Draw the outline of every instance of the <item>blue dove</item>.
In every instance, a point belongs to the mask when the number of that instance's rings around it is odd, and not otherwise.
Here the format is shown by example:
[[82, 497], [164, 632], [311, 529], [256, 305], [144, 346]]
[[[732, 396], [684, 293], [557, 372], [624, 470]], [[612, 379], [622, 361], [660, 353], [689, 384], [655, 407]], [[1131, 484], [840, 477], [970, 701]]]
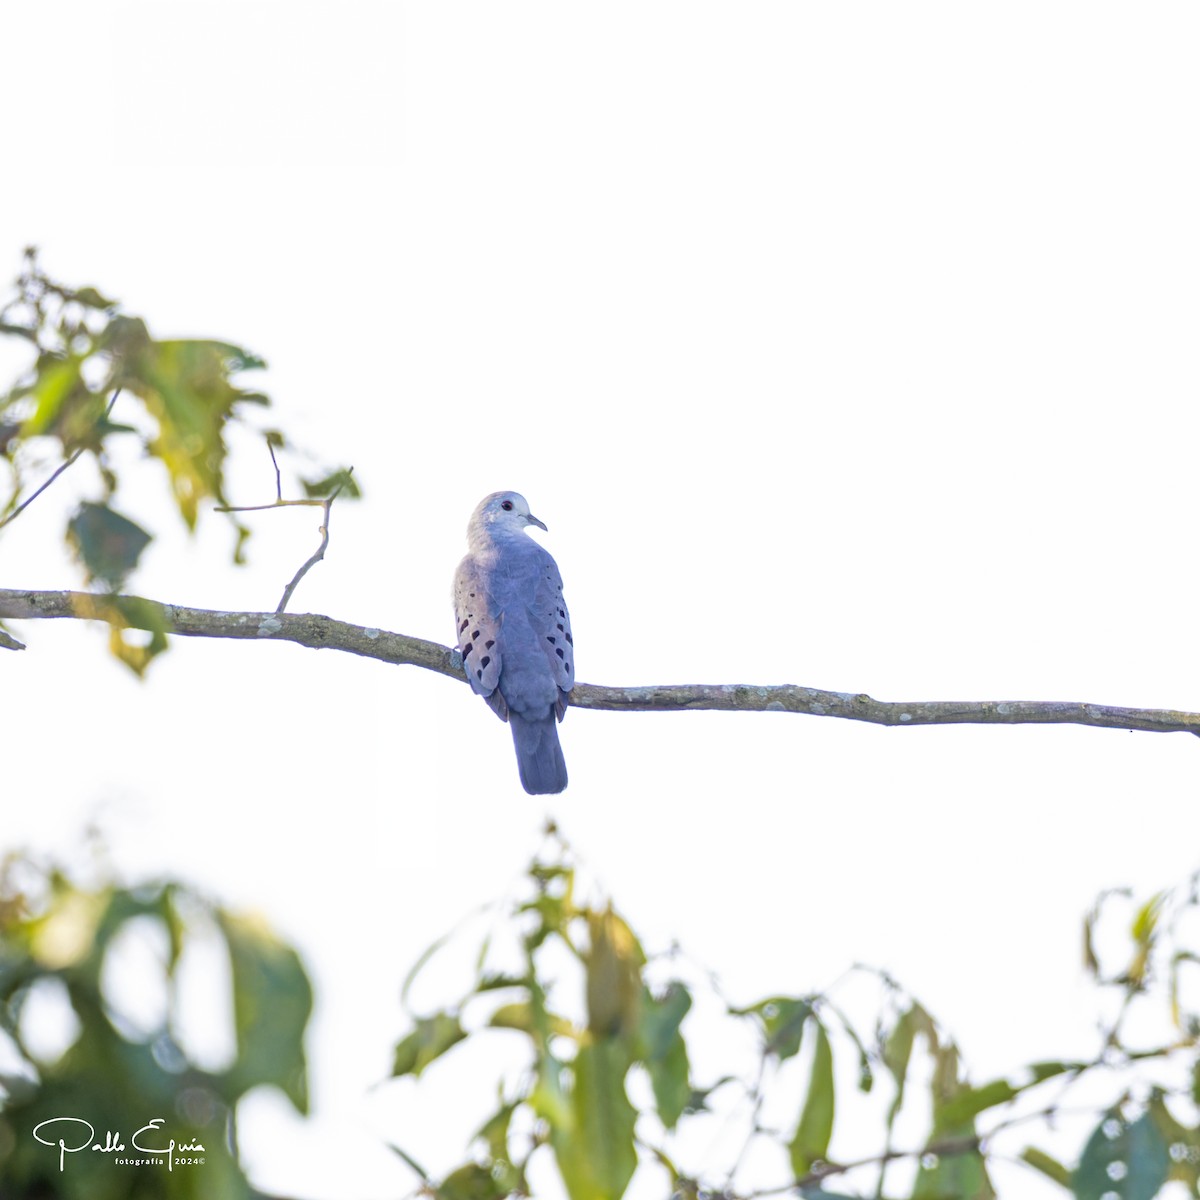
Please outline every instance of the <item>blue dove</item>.
[[546, 525], [531, 514], [526, 499], [516, 492], [502, 491], [490, 494], [475, 508], [468, 526], [468, 553], [455, 572], [454, 600], [458, 645], [472, 689], [486, 700], [497, 716], [510, 723], [522, 785], [529, 794], [559, 793], [567, 787], [567, 772], [555, 724], [563, 719], [573, 682], [573, 639], [560, 574], [552, 556], [525, 532], [531, 524], [546, 530]]

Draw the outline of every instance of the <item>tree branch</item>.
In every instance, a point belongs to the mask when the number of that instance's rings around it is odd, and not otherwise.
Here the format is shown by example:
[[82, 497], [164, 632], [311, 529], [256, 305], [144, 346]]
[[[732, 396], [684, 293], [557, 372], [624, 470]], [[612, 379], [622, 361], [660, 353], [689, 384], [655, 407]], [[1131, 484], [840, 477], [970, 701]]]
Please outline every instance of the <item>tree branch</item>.
[[[696, 684], [611, 687], [580, 683], [570, 693], [571, 706], [608, 711], [775, 711], [841, 718], [888, 726], [959, 724], [1066, 724], [1156, 732], [1187, 732], [1200, 736], [1200, 713], [1056, 701], [881, 701], [864, 694], [843, 693], [792, 685]], [[457, 650], [427, 640], [344, 622], [321, 615], [204, 610], [131, 598], [155, 611], [175, 636], [285, 641], [317, 649], [334, 649], [395, 664], [416, 666], [466, 682]], [[89, 593], [0, 589], [0, 619], [89, 618], [84, 615], [98, 598]]]

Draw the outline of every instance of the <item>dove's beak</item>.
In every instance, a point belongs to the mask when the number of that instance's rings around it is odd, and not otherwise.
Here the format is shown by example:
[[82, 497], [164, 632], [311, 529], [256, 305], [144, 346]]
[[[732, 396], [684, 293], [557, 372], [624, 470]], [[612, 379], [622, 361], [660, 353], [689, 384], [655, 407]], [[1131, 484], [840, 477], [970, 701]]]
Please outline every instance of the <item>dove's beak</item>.
[[548, 528], [542, 521], [530, 514], [526, 518], [528, 524], [534, 525], [548, 532]]

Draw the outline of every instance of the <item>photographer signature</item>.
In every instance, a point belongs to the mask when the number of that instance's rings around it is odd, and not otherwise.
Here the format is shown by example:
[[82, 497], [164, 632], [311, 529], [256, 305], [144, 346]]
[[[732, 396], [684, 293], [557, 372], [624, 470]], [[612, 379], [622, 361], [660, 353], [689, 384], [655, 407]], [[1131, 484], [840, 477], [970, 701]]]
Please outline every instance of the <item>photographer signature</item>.
[[[59, 1148], [60, 1172], [64, 1170], [65, 1155], [87, 1149], [95, 1136], [94, 1127], [84, 1119], [72, 1117], [58, 1117], [42, 1121], [33, 1131], [34, 1138], [42, 1144]], [[177, 1143], [173, 1137], [165, 1147], [150, 1147], [139, 1142], [139, 1136], [150, 1133], [151, 1140], [160, 1140], [153, 1136], [164, 1123], [164, 1118], [155, 1118], [135, 1132], [131, 1139], [132, 1146], [142, 1153], [166, 1156], [168, 1169], [172, 1171], [176, 1153], [204, 1152], [205, 1147], [197, 1141]], [[125, 1152], [126, 1147], [120, 1140], [120, 1134], [107, 1131], [104, 1143], [96, 1142], [90, 1145], [90, 1150], [105, 1153]], [[50, 1132], [49, 1127], [62, 1125], [75, 1126], [73, 1137], [65, 1127], [56, 1139], [43, 1136], [42, 1131]], [[82, 1134], [80, 1126], [87, 1129], [86, 1135]], [[79, 1144], [69, 1144], [69, 1138]]]

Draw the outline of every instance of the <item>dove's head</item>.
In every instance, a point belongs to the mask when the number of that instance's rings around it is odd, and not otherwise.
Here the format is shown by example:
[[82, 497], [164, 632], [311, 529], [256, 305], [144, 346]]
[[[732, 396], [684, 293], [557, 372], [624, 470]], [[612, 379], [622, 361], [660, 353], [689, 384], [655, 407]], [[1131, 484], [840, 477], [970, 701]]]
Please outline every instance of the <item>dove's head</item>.
[[531, 514], [528, 503], [521, 494], [511, 491], [499, 491], [491, 494], [483, 499], [473, 513], [469, 529], [469, 535], [478, 529], [492, 535], [521, 533], [530, 525], [546, 530], [546, 524]]

